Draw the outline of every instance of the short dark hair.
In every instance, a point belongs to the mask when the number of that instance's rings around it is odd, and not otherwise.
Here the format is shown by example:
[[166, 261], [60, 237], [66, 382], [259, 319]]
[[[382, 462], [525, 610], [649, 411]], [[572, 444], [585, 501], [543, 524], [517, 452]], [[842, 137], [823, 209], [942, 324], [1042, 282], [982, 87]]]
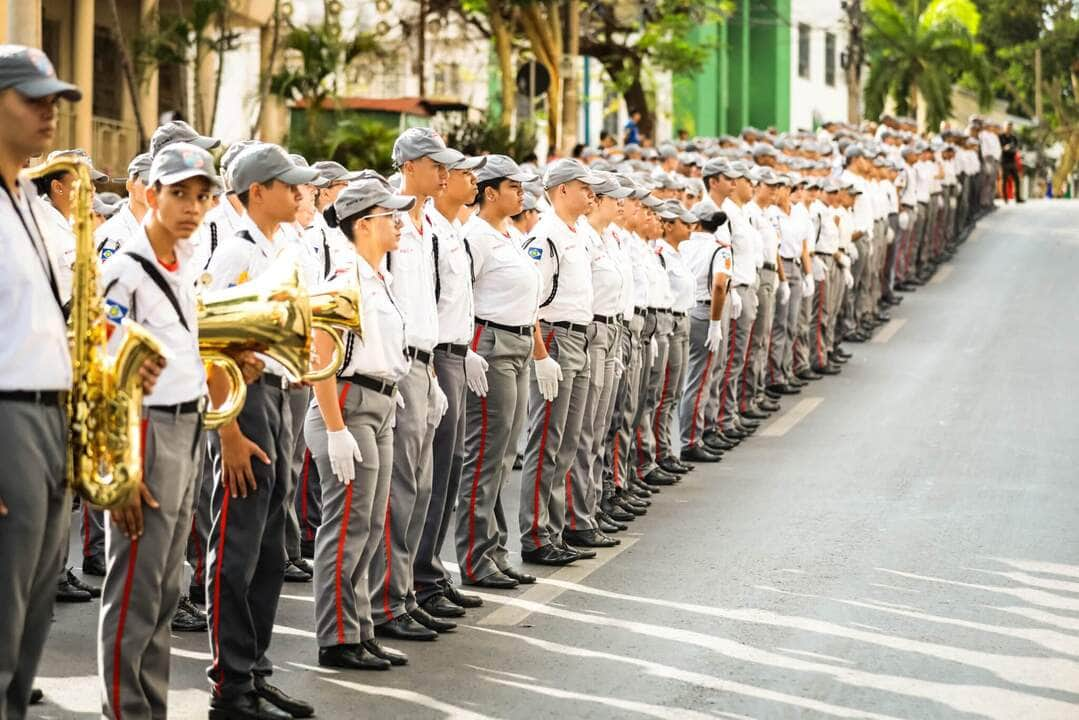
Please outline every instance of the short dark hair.
[[495, 178], [478, 183], [477, 188], [476, 203], [482, 208], [486, 202], [485, 197], [485, 190], [491, 188], [499, 191], [502, 183], [508, 178], [500, 177], [502, 178]]
[[248, 208], [250, 197], [250, 191], [249, 189], [242, 192], [235, 193], [238, 200], [244, 208]]
[[519, 213], [511, 217], [511, 220], [515, 222], [519, 222], [524, 219], [525, 215], [530, 212], [538, 212], [538, 210], [534, 208], [529, 209], [524, 209]]
[[38, 194], [43, 197], [48, 197], [52, 182], [57, 180], [61, 180], [70, 173], [65, 170], [61, 170], [36, 178], [32, 181]]

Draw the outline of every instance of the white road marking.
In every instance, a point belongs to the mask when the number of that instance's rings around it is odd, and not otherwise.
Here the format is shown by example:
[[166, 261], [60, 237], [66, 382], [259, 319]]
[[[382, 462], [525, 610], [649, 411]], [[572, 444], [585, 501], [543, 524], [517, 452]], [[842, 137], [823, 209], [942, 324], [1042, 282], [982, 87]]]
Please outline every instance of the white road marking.
[[1020, 572], [1005, 572], [986, 570], [974, 568], [968, 568], [971, 570], [988, 574], [997, 575], [1022, 584], [1037, 588], [1074, 593], [1079, 593], [1079, 582], [1073, 582], [1058, 580], [1047, 579]]
[[1025, 588], [1016, 588], [1004, 586], [975, 584], [881, 568], [875, 568], [880, 572], [884, 572], [903, 577], [978, 590], [993, 592], [1012, 596], [1033, 605], [1037, 605], [1044, 608], [1071, 611], [1079, 611], [1079, 599], [1061, 596], [1047, 591]]
[[306, 596], [285, 594], [281, 594], [279, 599], [284, 599], [297, 601], [308, 602], [314, 602], [313, 596]]
[[804, 397], [786, 412], [779, 416], [765, 427], [761, 429], [759, 435], [763, 437], [780, 437], [784, 435], [809, 414], [825, 399], [821, 397]]
[[1003, 564], [1011, 566], [1029, 572], [1035, 572], [1059, 575], [1070, 577], [1079, 578], [1079, 566], [1072, 565], [1038, 561], [1019, 560], [990, 556], [991, 559]]
[[822, 654], [804, 650], [789, 648], [777, 647], [776, 650], [780, 652], [784, 652], [806, 657], [823, 660], [829, 662], [839, 663], [848, 665], [854, 664], [851, 660], [831, 655]]
[[869, 586], [895, 591], [910, 593], [915, 594], [920, 594], [920, 590], [879, 583], [869, 583]]
[[440, 712], [445, 713], [444, 720], [496, 720], [490, 716], [468, 710], [410, 690], [387, 687], [365, 685], [360, 683], [326, 677], [321, 680], [361, 693], [390, 698], [408, 702]]
[[181, 648], [171, 647], [170, 650], [170, 654], [174, 656], [189, 659], [203, 661], [212, 661], [212, 655], [209, 653], [186, 650]]
[[682, 708], [673, 708], [614, 697], [594, 695], [530, 683], [522, 683], [494, 677], [483, 677], [485, 681], [536, 693], [550, 697], [598, 704], [610, 708], [665, 720], [712, 720], [715, 716]]
[[273, 627], [273, 633], [280, 635], [288, 635], [312, 639], [316, 639], [317, 637], [316, 633], [309, 631], [282, 625], [275, 624]]
[[872, 337], [870, 342], [876, 344], [883, 344], [888, 342], [907, 322], [908, 318], [893, 318], [882, 330]]
[[952, 273], [955, 268], [949, 264], [940, 267], [933, 277], [930, 279], [928, 284], [932, 284], [934, 285], [943, 283]]
[[[600, 550], [596, 559], [583, 561], [578, 565], [561, 568], [548, 578], [540, 578], [537, 584], [515, 599], [526, 601], [527, 605], [503, 605], [480, 620], [478, 624], [488, 626], [510, 626], [519, 624], [533, 612], [527, 608], [532, 604], [545, 605], [564, 593], [569, 587], [547, 581], [563, 581], [567, 583], [578, 583], [593, 572], [609, 562], [637, 542], [636, 538], [622, 538], [622, 544], [607, 550]], [[482, 597], [500, 597], [481, 592]]]
[[483, 667], [469, 664], [464, 666], [478, 671], [500, 675], [518, 680], [522, 680], [531, 682], [535, 682], [538, 678], [531, 676]]

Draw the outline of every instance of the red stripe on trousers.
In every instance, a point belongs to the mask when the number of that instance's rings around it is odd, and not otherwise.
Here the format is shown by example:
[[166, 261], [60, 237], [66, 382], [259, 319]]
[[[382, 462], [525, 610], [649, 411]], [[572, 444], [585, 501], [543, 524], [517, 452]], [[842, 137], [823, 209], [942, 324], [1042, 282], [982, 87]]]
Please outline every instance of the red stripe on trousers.
[[469, 532], [468, 549], [466, 554], [465, 571], [470, 580], [475, 581], [473, 562], [473, 555], [475, 542], [476, 516], [476, 505], [479, 482], [482, 472], [485, 456], [488, 428], [488, 415], [487, 398], [483, 396], [480, 400], [481, 406], [481, 434], [480, 443], [477, 453], [476, 467], [473, 474], [469, 505]]
[[658, 404], [656, 410], [656, 414], [653, 423], [653, 434], [656, 445], [656, 455], [658, 460], [661, 447], [660, 439], [661, 435], [661, 428], [664, 411], [664, 405], [668, 388], [670, 375], [670, 366], [668, 362], [665, 368], [664, 373], [664, 381], [662, 386]]
[[817, 311], [816, 326], [816, 343], [818, 367], [823, 367], [827, 362], [823, 359], [823, 311], [826, 300], [827, 289], [825, 280], [821, 280], [818, 292], [822, 293]]
[[571, 471], [567, 471], [565, 478], [567, 513], [571, 530], [576, 530], [576, 521], [573, 509], [572, 486], [572, 480]]
[[614, 438], [613, 459], [613, 467], [614, 485], [619, 488], [622, 486], [620, 468], [619, 452], [620, 440], [620, 432], [616, 430]]
[[703, 392], [707, 385], [710, 372], [711, 365], [716, 353], [709, 352], [703, 372], [702, 378], [695, 398], [689, 438], [689, 447], [694, 446], [697, 430], [697, 421], [698, 413]]
[[735, 351], [735, 341], [737, 329], [737, 319], [732, 318], [730, 329], [728, 336], [728, 359], [725, 368], [723, 381], [721, 387], [719, 411], [718, 412], [718, 421], [721, 426], [725, 416], [726, 400], [726, 388], [729, 382], [732, 368]]
[[193, 584], [201, 585], [204, 584], [204, 555], [197, 529], [197, 517], [193, 513], [191, 529], [191, 538], [195, 549], [196, 557], [196, 565], [194, 569], [194, 577]]
[[85, 559], [91, 556], [90, 549], [90, 525], [91, 521], [89, 508], [87, 504], [83, 502], [82, 506], [83, 534], [83, 555]]
[[339, 534], [335, 562], [335, 607], [338, 643], [342, 645], [346, 643], [343, 613], [342, 591], [343, 559], [347, 537], [353, 488], [353, 484], [349, 483], [346, 487], [341, 530]]
[[[121, 699], [121, 674], [123, 633], [126, 621], [126, 616], [129, 608], [138, 548], [138, 538], [130, 540], [130, 554], [126, 573], [118, 619], [113, 656], [113, 704], [116, 720], [122, 720]], [[145, 483], [146, 467], [146, 444], [148, 425], [148, 417], [141, 420], [140, 437], [140, 453], [142, 460], [142, 479]]]
[[739, 408], [740, 412], [745, 412], [747, 408], [747, 402], [746, 398], [748, 394], [747, 387], [751, 373], [750, 363], [753, 352], [753, 341], [755, 334], [755, 322], [751, 327], [744, 359], [741, 379], [741, 390], [739, 394]]
[[[541, 547], [539, 535], [540, 488], [546, 443], [552, 406], [552, 402], [548, 401], [545, 404], [545, 413], [537, 463], [537, 468], [534, 481], [534, 506], [533, 519], [531, 531], [533, 539], [537, 549]], [[551, 330], [544, 342], [545, 349], [549, 350], [556, 331]]]
[[[214, 662], [216, 666], [220, 655], [220, 623], [221, 609], [220, 602], [221, 570], [223, 563], [223, 552], [225, 544], [230, 493], [226, 484], [223, 491], [223, 498], [221, 512], [221, 525], [215, 571], [214, 596], [214, 613], [212, 635]], [[215, 692], [219, 693], [224, 679], [224, 668], [218, 664], [217, 671], [218, 676], [215, 686]]]
[[386, 575], [383, 588], [383, 609], [388, 619], [391, 620], [395, 619], [390, 607], [390, 591], [392, 576], [392, 515], [391, 504], [392, 484], [391, 482], [391, 494], [388, 493], [385, 520], [384, 538], [386, 569]]
[[309, 485], [309, 478], [310, 466], [312, 458], [310, 448], [304, 450], [304, 457], [301, 476], [302, 480], [301, 485], [301, 495], [300, 499], [301, 505], [301, 512], [304, 536], [308, 540], [313, 540], [312, 534], [308, 520], [308, 507], [307, 496]]
[[636, 449], [637, 461], [635, 471], [637, 478], [641, 480], [641, 470], [643, 462], [642, 443], [642, 437], [640, 427], [637, 427], [635, 431], [636, 443]]

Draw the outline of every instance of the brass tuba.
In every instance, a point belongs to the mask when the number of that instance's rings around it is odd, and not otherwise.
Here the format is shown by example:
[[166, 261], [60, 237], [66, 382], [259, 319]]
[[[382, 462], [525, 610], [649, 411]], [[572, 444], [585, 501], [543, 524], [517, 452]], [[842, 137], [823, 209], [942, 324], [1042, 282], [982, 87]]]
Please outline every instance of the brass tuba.
[[340, 331], [349, 331], [355, 334], [362, 340], [362, 315], [359, 270], [354, 268], [343, 284], [335, 282], [325, 285], [311, 295], [311, 304], [314, 327], [327, 333], [333, 340], [335, 347], [335, 353], [326, 367], [319, 370], [311, 370], [305, 374], [304, 380], [314, 382], [331, 377], [339, 370], [344, 360], [345, 352], [343, 339]]
[[73, 366], [73, 386], [68, 398], [69, 435], [67, 446], [67, 479], [69, 486], [94, 506], [109, 509], [126, 504], [137, 490], [142, 476], [142, 454], [141, 421], [143, 391], [139, 371], [144, 361], [156, 355], [167, 356], [165, 349], [148, 331], [130, 319], [122, 320], [124, 338], [115, 358], [108, 358], [105, 353], [107, 337], [103, 298], [99, 290], [98, 259], [93, 238], [91, 178], [86, 164], [67, 156], [28, 169], [28, 177], [35, 178], [66, 171], [76, 175], [73, 191], [74, 234], [76, 239], [76, 253], [73, 271], [71, 310], [68, 324]]
[[229, 422], [239, 414], [246, 398], [246, 386], [241, 370], [230, 354], [242, 351], [259, 352], [280, 362], [292, 377], [299, 379], [308, 371], [313, 321], [310, 302], [298, 267], [292, 258], [284, 255], [255, 280], [227, 289], [203, 292], [198, 298], [198, 328], [200, 355], [206, 363], [220, 365], [230, 380], [229, 396], [220, 408], [208, 410], [205, 415], [205, 427], [213, 429]]

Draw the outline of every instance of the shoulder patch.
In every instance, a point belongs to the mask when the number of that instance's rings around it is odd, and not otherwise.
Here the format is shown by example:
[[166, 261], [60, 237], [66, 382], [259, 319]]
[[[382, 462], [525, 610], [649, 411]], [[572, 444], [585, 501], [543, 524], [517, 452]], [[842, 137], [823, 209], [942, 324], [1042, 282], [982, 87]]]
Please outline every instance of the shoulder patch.
[[543, 255], [543, 251], [541, 248], [537, 248], [533, 247], [528, 249], [528, 256], [534, 260], [540, 260]]
[[127, 306], [123, 305], [118, 302], [111, 299], [106, 299], [105, 304], [105, 314], [108, 321], [113, 323], [119, 325], [127, 315], [129, 310]]
[[106, 260], [113, 256], [116, 251], [111, 248], [104, 248], [101, 252], [100, 256], [102, 261]]

